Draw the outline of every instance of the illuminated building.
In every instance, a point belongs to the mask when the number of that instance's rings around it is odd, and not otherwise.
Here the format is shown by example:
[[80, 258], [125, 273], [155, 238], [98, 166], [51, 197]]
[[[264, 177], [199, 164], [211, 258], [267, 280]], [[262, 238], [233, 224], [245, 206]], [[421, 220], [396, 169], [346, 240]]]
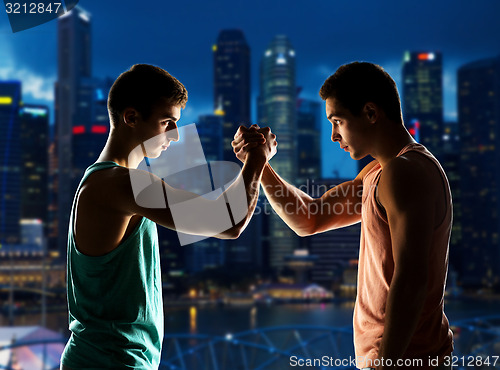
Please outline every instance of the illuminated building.
[[[199, 117], [197, 127], [200, 140], [206, 160], [210, 162], [215, 161], [221, 161], [223, 157], [223, 146], [222, 144], [224, 139], [222, 123], [224, 118], [223, 116], [215, 114], [207, 114]], [[231, 137], [234, 135], [234, 132]], [[235, 159], [234, 153], [233, 156]]]
[[[184, 246], [184, 254], [186, 270], [189, 272], [199, 272], [208, 269], [221, 267], [224, 263], [225, 257], [223, 241], [216, 238], [209, 238]], [[222, 143], [224, 139], [223, 132], [223, 122], [224, 116], [220, 114], [213, 114], [211, 115], [203, 115], [198, 118], [197, 128], [199, 137], [203, 150], [206, 161], [209, 162], [221, 161], [223, 157], [223, 148]]]
[[91, 79], [91, 31], [90, 14], [77, 6], [65, 15], [60, 17], [58, 21], [58, 72], [55, 97], [55, 119], [57, 142], [58, 171], [57, 175], [58, 179], [58, 215], [57, 219], [58, 231], [58, 238], [57, 242], [59, 251], [65, 256], [70, 209], [74, 194], [75, 186], [73, 163], [73, 128], [85, 126], [91, 123], [91, 109], [92, 91], [87, 80]]
[[[258, 121], [261, 126], [270, 126], [273, 132], [278, 136], [280, 154], [271, 160], [271, 164], [280, 176], [292, 184], [297, 180], [297, 122], [295, 68], [295, 51], [287, 37], [283, 35], [277, 35], [270, 43], [262, 56], [260, 70], [260, 92], [258, 103]], [[275, 214], [270, 214], [268, 218], [269, 224], [269, 264], [272, 269], [279, 269], [284, 267], [286, 255], [291, 255], [298, 245], [298, 238], [292, 230]]]
[[42, 220], [45, 224], [48, 220], [48, 172], [49, 116], [47, 106], [30, 105], [26, 104], [20, 110], [21, 140], [22, 162], [21, 207], [21, 218], [26, 219], [37, 219]]
[[0, 244], [18, 244], [20, 241], [20, 229], [19, 222], [21, 214], [21, 183], [22, 163], [20, 137], [19, 111], [21, 102], [21, 83], [18, 81], [4, 81], [0, 83], [0, 197]]
[[50, 136], [50, 143], [48, 147], [48, 176], [49, 180], [48, 185], [48, 213], [47, 230], [48, 250], [55, 253], [59, 253], [57, 242], [58, 236], [57, 200], [58, 186], [58, 178], [57, 174], [58, 170], [57, 145], [54, 133], [54, 125], [49, 126]]
[[90, 126], [90, 130], [84, 125], [74, 126], [72, 130], [72, 146], [74, 155], [72, 163], [72, 167], [75, 174], [74, 181], [79, 183], [83, 175], [86, 168], [96, 161], [106, 142], [108, 136], [109, 126], [108, 124], [104, 125], [97, 125], [95, 124]]
[[403, 63], [402, 80], [403, 78], [403, 113], [405, 125], [416, 141], [424, 145], [435, 155], [440, 155], [443, 118], [442, 63], [441, 53], [437, 52], [405, 52]]
[[297, 301], [295, 302], [308, 301], [326, 301], [333, 298], [333, 293], [318, 285], [314, 284], [293, 284], [277, 283], [275, 284], [263, 284], [257, 287], [253, 294], [255, 301], [264, 301], [267, 299], [271, 299], [277, 302], [290, 302]]
[[463, 66], [458, 71], [458, 115], [460, 139], [460, 191], [461, 213], [461, 261], [455, 266], [462, 285], [498, 286], [500, 279], [500, 173], [498, 169], [500, 158], [500, 57], [477, 61]]
[[90, 99], [87, 103], [88, 105], [88, 121], [84, 120], [78, 125], [72, 126], [72, 177], [73, 187], [76, 189], [87, 167], [96, 161], [99, 155], [106, 143], [109, 131], [109, 121], [107, 109], [107, 99], [110, 88], [112, 84], [112, 80], [85, 79], [82, 89], [85, 88]]
[[304, 99], [297, 99], [297, 139], [298, 165], [297, 184], [304, 184], [313, 179], [319, 179], [321, 176], [321, 127], [320, 111], [321, 103]]
[[[214, 65], [214, 115], [220, 117], [223, 126], [222, 133], [222, 157], [218, 160], [222, 160], [240, 163], [232, 149], [231, 142], [236, 131], [240, 125], [249, 126], [251, 113], [250, 108], [251, 74], [250, 49], [242, 31], [237, 29], [226, 29], [219, 32], [216, 44], [212, 46]], [[253, 269], [255, 265], [260, 265], [260, 257], [258, 252], [261, 248], [260, 230], [262, 221], [260, 216], [253, 217], [246, 229], [237, 240], [227, 240], [223, 241], [225, 253], [225, 263], [228, 268], [243, 269]], [[210, 133], [200, 133], [200, 139], [206, 141], [205, 135], [211, 136]]]
[[453, 205], [453, 220], [452, 231], [450, 241], [450, 270], [454, 271], [456, 264], [460, 264], [461, 256], [461, 236], [462, 234], [461, 219], [462, 221], [461, 212], [462, 207], [460, 199], [461, 188], [460, 187], [460, 145], [458, 127], [458, 122], [445, 122], [443, 135], [442, 139], [443, 145], [440, 162], [447, 176], [451, 190]]
[[239, 125], [243, 124], [247, 126], [250, 122], [250, 50], [242, 30], [232, 29], [220, 31], [216, 43], [213, 47], [214, 73], [214, 110], [218, 110], [218, 114], [223, 117], [223, 160], [236, 161], [231, 145], [234, 135]]
[[295, 275], [295, 283], [303, 284], [309, 281], [307, 274], [311, 269], [314, 265], [317, 260], [317, 256], [313, 255], [310, 255], [308, 249], [296, 249], [293, 254], [294, 255], [286, 256], [285, 255], [286, 267], [294, 271]]

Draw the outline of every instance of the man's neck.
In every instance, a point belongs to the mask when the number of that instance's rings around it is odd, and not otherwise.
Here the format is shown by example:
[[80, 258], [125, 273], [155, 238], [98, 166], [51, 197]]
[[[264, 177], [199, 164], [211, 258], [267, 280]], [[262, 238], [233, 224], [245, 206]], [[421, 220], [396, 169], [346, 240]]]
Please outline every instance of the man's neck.
[[112, 161], [116, 163], [121, 166], [131, 168], [137, 168], [139, 164], [143, 159], [143, 156], [138, 156], [133, 154], [133, 149], [137, 146], [121, 138], [119, 133], [115, 131], [111, 131], [107, 141], [97, 161], [99, 162], [104, 161]]
[[378, 133], [378, 140], [373, 140], [377, 144], [373, 150], [372, 156], [379, 162], [382, 168], [391, 160], [396, 157], [403, 148], [408, 144], [416, 142], [403, 125], [399, 125], [395, 124], [393, 127], [386, 125], [385, 129]]

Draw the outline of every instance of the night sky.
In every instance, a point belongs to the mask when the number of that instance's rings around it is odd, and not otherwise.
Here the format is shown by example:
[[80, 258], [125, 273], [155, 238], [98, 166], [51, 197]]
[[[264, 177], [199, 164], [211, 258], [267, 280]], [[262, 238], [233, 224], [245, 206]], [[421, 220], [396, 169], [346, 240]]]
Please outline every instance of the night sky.
[[[254, 120], [258, 81], [259, 61], [272, 38], [277, 34], [286, 34], [295, 48], [297, 61], [297, 85], [304, 88], [302, 97], [319, 100], [318, 91], [324, 80], [342, 64], [356, 60], [370, 61], [382, 65], [394, 78], [400, 87], [401, 64], [404, 50], [435, 50], [443, 52], [445, 95], [445, 120], [456, 121], [456, 72], [459, 66], [478, 59], [500, 55], [500, 0], [453, 1], [449, 0], [419, 1], [384, 0], [375, 1], [303, 0], [234, 1], [224, 0], [205, 1], [193, 0], [182, 1], [80, 0], [79, 5], [92, 14], [92, 47], [93, 75], [97, 77], [115, 77], [135, 63], [150, 63], [163, 67], [183, 82], [189, 91], [189, 101], [181, 119], [184, 124], [195, 122], [199, 115], [211, 112], [213, 91], [212, 56], [211, 46], [215, 43], [219, 30], [229, 28], [239, 28], [244, 32], [252, 52], [252, 83]], [[43, 104], [53, 107], [53, 86], [57, 73], [57, 20], [13, 35], [4, 11], [0, 15], [0, 80], [19, 79], [23, 81], [24, 102]], [[323, 163], [323, 176], [330, 176], [335, 168], [342, 177], [355, 176], [355, 162], [335, 144], [330, 142], [330, 127], [326, 118], [323, 123], [323, 156], [330, 161]]]

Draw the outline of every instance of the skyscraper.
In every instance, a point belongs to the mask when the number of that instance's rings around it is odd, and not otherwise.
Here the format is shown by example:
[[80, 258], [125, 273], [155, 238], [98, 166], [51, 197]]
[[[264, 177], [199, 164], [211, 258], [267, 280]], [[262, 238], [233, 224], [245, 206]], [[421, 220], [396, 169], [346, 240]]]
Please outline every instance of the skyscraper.
[[314, 179], [319, 179], [321, 176], [321, 130], [320, 109], [321, 105], [319, 102], [303, 99], [297, 99], [297, 147], [298, 157], [297, 184], [304, 185]]
[[[185, 263], [186, 269], [190, 272], [199, 272], [208, 269], [221, 267], [225, 260], [224, 245], [222, 240], [215, 238], [207, 238], [184, 247]], [[199, 117], [197, 127], [198, 133], [206, 161], [209, 162], [221, 161], [223, 156], [223, 148], [222, 144], [223, 140], [223, 125], [224, 115], [220, 114], [213, 114], [203, 115]], [[213, 177], [212, 182], [216, 183]]]
[[[295, 62], [295, 52], [288, 38], [283, 35], [278, 35], [272, 40], [261, 59], [260, 74], [260, 92], [258, 104], [259, 124], [263, 126], [269, 126], [276, 135], [279, 143], [279, 154], [272, 159], [271, 163], [273, 167], [286, 181], [294, 183], [297, 176], [297, 144]], [[269, 246], [270, 268], [280, 268], [284, 266], [284, 257], [292, 254], [298, 244], [297, 236], [277, 215], [271, 214], [269, 218]]]
[[223, 147], [222, 143], [224, 139], [222, 123], [224, 119], [223, 115], [214, 114], [200, 115], [198, 120], [197, 129], [205, 157], [207, 161], [221, 161], [223, 157]]
[[19, 113], [21, 98], [21, 82], [17, 81], [5, 81], [0, 83], [0, 196], [0, 244], [18, 244], [20, 240], [21, 192], [21, 184], [22, 162], [20, 146], [20, 134]]
[[500, 284], [500, 174], [498, 170], [498, 164], [500, 160], [500, 58], [492, 58], [471, 63], [461, 67], [458, 72], [458, 111], [460, 142], [460, 189], [462, 238], [461, 243], [461, 262], [456, 268], [460, 279], [464, 285], [482, 285], [491, 286]]
[[[214, 64], [214, 110], [223, 124], [221, 145], [222, 151], [222, 156], [219, 160], [238, 162], [231, 146], [231, 142], [238, 127], [242, 124], [248, 126], [250, 122], [251, 113], [250, 108], [251, 75], [250, 54], [250, 49], [242, 31], [237, 29], [227, 29], [220, 32], [217, 39], [217, 43], [213, 46]], [[253, 217], [244, 233], [236, 240], [227, 240], [222, 242], [226, 254], [225, 258], [226, 266], [237, 269], [246, 268], [253, 268], [255, 263], [259, 264], [260, 257], [255, 254], [260, 248], [260, 217]], [[209, 132], [199, 133], [206, 154], [206, 135], [210, 136]]]
[[107, 99], [110, 88], [112, 84], [112, 80], [86, 79], [81, 90], [87, 90], [86, 94], [91, 98], [86, 101], [88, 105], [88, 118], [82, 119], [79, 124], [72, 127], [72, 150], [73, 154], [72, 161], [72, 167], [73, 171], [72, 178], [72, 187], [76, 189], [87, 167], [95, 162], [106, 143], [109, 131], [109, 121], [107, 109]]
[[92, 97], [88, 82], [91, 77], [91, 33], [90, 14], [77, 6], [64, 16], [60, 17], [58, 23], [58, 77], [56, 85], [56, 132], [58, 148], [58, 191], [57, 195], [58, 233], [58, 248], [65, 256], [69, 216], [74, 189], [73, 155], [72, 144], [73, 130], [74, 126], [88, 126], [91, 122], [91, 101]]
[[443, 128], [444, 128], [443, 139], [443, 146], [441, 154], [440, 162], [448, 178], [452, 196], [453, 206], [453, 220], [452, 231], [450, 241], [450, 270], [455, 271], [455, 264], [461, 265], [461, 236], [462, 234], [461, 219], [462, 221], [461, 212], [462, 207], [461, 202], [460, 173], [460, 145], [458, 127], [458, 122], [445, 122]]
[[443, 102], [442, 79], [442, 58], [440, 52], [405, 52], [404, 56], [402, 77], [403, 81], [403, 113], [405, 124], [414, 138], [420, 143], [424, 145], [435, 155], [439, 156], [441, 147], [441, 139], [443, 132]]
[[250, 50], [242, 30], [232, 29], [227, 30], [223, 30], [218, 34], [217, 43], [213, 46], [214, 68], [214, 110], [221, 110], [224, 112], [223, 119], [223, 156], [224, 160], [235, 161], [236, 159], [232, 150], [231, 143], [234, 134], [240, 124], [248, 125], [250, 120]]
[[48, 107], [44, 106], [25, 104], [20, 111], [21, 139], [22, 164], [21, 209], [21, 217], [24, 219], [37, 219], [42, 221], [47, 227], [48, 217], [48, 170], [49, 120]]

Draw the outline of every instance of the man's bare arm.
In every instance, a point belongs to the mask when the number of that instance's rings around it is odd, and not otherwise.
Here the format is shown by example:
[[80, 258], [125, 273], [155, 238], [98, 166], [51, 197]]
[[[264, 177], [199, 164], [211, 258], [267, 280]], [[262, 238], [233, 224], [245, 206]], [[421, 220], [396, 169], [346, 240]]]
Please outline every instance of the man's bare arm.
[[[264, 166], [268, 159], [272, 157], [276, 151], [274, 139], [270, 130], [265, 134], [266, 140], [261, 140], [261, 144], [249, 150], [249, 163], [245, 163], [240, 174], [233, 184], [215, 200], [210, 200], [193, 193], [171, 187], [156, 176], [142, 170], [129, 169], [128, 175], [132, 174], [142, 183], [141, 176], [144, 182], [151, 182], [151, 184], [134, 197], [130, 179], [121, 178], [120, 185], [113, 197], [118, 198], [113, 202], [122, 212], [132, 215], [140, 215], [150, 219], [162, 226], [188, 234], [222, 238], [235, 238], [239, 236], [250, 220], [258, 200], [259, 184]], [[220, 232], [220, 224], [216, 210], [223, 210], [224, 214], [228, 212], [226, 200], [241, 196], [242, 186], [245, 190], [246, 202], [243, 206], [243, 216], [240, 208], [238, 218], [233, 214], [236, 224], [224, 231]], [[176, 222], [172, 214], [172, 208], [177, 203], [189, 202], [189, 208], [185, 211], [183, 219], [189, 218], [187, 222]], [[166, 202], [165, 207], [145, 207], [140, 205], [149, 204], [156, 201], [161, 204], [164, 198]]]
[[379, 352], [379, 358], [396, 360], [402, 358], [416, 329], [425, 302], [428, 279], [428, 261], [435, 220], [435, 192], [432, 188], [428, 172], [418, 162], [409, 160], [403, 157], [397, 157], [384, 168], [379, 184], [379, 200], [386, 210], [390, 229], [393, 255], [395, 267], [387, 301], [384, 331]]
[[[362, 186], [363, 177], [378, 162], [372, 161], [358, 174], [354, 180], [345, 182], [331, 189], [319, 198], [314, 198], [287, 182], [276, 173], [268, 163], [265, 167], [261, 182], [265, 193], [272, 207], [288, 226], [301, 237], [351, 225], [360, 221], [361, 214]], [[236, 155], [242, 161], [246, 163], [250, 160], [246, 158], [247, 147], [251, 147], [251, 133], [238, 131], [232, 144]], [[256, 127], [253, 132], [258, 132]]]

